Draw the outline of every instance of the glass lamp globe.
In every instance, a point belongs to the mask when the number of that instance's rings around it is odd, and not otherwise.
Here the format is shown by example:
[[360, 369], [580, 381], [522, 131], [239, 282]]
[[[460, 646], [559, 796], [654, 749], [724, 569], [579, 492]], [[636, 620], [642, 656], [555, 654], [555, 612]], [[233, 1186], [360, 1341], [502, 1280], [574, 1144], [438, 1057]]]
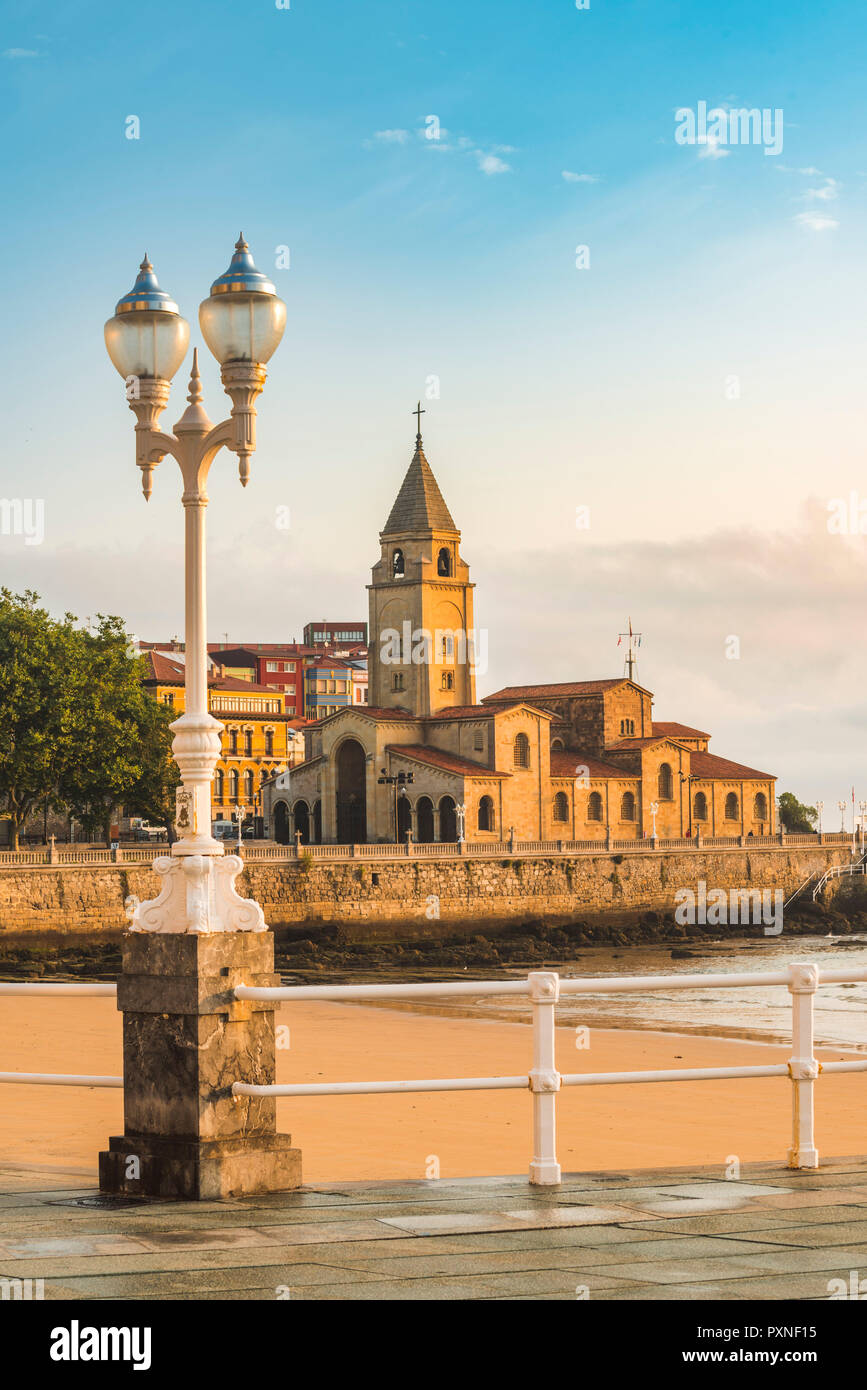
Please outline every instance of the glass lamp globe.
[[125, 379], [131, 376], [171, 380], [185, 357], [189, 340], [189, 323], [179, 314], [178, 307], [159, 286], [152, 266], [146, 255], [132, 290], [117, 303], [115, 316], [106, 323], [104, 331], [108, 354], [117, 371]]
[[228, 270], [212, 284], [209, 298], [200, 305], [199, 320], [202, 333], [209, 349], [221, 365], [241, 360], [264, 365], [269, 360], [281, 340], [286, 325], [286, 305], [276, 294], [275, 286], [255, 267], [248, 245], [241, 235], [235, 245], [235, 251]]

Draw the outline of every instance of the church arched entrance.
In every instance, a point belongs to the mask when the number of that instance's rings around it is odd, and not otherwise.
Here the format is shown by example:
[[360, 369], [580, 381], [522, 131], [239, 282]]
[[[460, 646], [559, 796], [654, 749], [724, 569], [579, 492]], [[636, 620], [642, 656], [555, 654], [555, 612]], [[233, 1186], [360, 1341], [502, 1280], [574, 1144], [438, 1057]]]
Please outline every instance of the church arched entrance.
[[285, 801], [277, 801], [274, 807], [274, 838], [278, 844], [288, 844], [291, 840], [289, 822], [289, 810]]
[[293, 810], [295, 832], [301, 832], [300, 837], [302, 844], [310, 844], [309, 805], [302, 800], [295, 803]]
[[407, 839], [407, 832], [412, 830], [412, 811], [409, 796], [399, 795], [397, 801], [397, 839], [399, 844], [405, 844]]
[[417, 822], [417, 839], [419, 843], [432, 843], [434, 839], [434, 820], [433, 803], [429, 797], [423, 795], [416, 804]]
[[337, 842], [343, 844], [366, 843], [366, 757], [363, 747], [355, 739], [347, 739], [340, 746], [336, 759], [337, 781], [336, 811]]
[[457, 827], [456, 804], [452, 796], [443, 796], [439, 802], [440, 820], [440, 841], [452, 843], [457, 841]]

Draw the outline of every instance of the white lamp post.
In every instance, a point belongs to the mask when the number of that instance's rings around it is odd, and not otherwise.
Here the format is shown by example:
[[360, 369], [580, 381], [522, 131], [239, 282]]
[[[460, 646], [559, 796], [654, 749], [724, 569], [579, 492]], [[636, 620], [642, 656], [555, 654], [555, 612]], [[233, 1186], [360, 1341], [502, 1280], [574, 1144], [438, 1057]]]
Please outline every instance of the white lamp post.
[[838, 808], [841, 812], [841, 833], [845, 833], [845, 812], [847, 804], [845, 800], [839, 800], [837, 804]]
[[649, 804], [649, 808], [652, 818], [652, 838], [657, 839], [656, 817], [659, 810], [659, 804], [657, 801], [653, 801]]
[[820, 836], [822, 833], [822, 815], [824, 808], [824, 802], [819, 799], [816, 804], [818, 819], [818, 832]]
[[167, 294], [159, 288], [151, 263], [145, 257], [133, 289], [119, 301], [114, 317], [105, 325], [105, 343], [112, 362], [126, 382], [128, 404], [136, 416], [136, 461], [141, 470], [144, 497], [151, 497], [153, 469], [168, 453], [181, 467], [185, 519], [185, 712], [173, 724], [173, 755], [181, 771], [182, 785], [177, 791], [176, 824], [179, 836], [169, 856], [155, 860], [154, 870], [166, 879], [158, 899], [136, 905], [131, 930], [194, 932], [265, 929], [261, 909], [253, 901], [240, 899], [232, 886], [242, 865], [239, 857], [226, 855], [211, 833], [211, 783], [220, 752], [223, 727], [208, 711], [207, 688], [205, 522], [207, 476], [217, 452], [224, 447], [238, 455], [241, 484], [248, 483], [250, 457], [255, 449], [256, 400], [266, 384], [265, 365], [282, 339], [287, 313], [271, 282], [255, 268], [246, 242], [240, 236], [229, 269], [214, 282], [199, 311], [200, 326], [207, 345], [221, 365], [221, 379], [233, 405], [229, 417], [213, 426], [203, 407], [197, 356], [194, 352], [187, 407], [171, 435], [159, 430], [159, 417], [168, 402], [171, 380], [186, 354], [190, 329]]
[[246, 807], [242, 805], [237, 805], [233, 813], [234, 816], [237, 821], [237, 847], [239, 854], [242, 848], [242, 827], [244, 818], [246, 814]]
[[456, 805], [456, 811], [458, 834], [458, 843], [464, 842], [464, 833], [466, 813], [466, 804]]
[[864, 824], [867, 813], [867, 800], [859, 800], [859, 807], [860, 814], [859, 829], [860, 849], [862, 856], [864, 853], [864, 834], [865, 828]]

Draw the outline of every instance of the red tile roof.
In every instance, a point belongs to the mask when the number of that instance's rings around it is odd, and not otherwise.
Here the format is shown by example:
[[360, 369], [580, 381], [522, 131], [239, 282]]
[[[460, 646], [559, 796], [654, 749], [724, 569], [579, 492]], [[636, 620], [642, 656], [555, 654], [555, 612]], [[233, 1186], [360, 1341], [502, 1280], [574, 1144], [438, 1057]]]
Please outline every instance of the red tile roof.
[[456, 706], [444, 709], [426, 718], [432, 721], [465, 719], [492, 718], [494, 713], [491, 709], [480, 704], [466, 706]]
[[776, 780], [775, 775], [757, 770], [709, 753], [693, 751], [690, 756], [690, 769], [693, 774], [704, 778]]
[[606, 751], [637, 751], [649, 746], [652, 746], [667, 742], [677, 742], [677, 740], [665, 735], [654, 734], [653, 736], [637, 737], [623, 739], [607, 745]]
[[501, 703], [506, 700], [521, 701], [531, 701], [536, 698], [555, 697], [578, 697], [589, 696], [600, 693], [625, 683], [631, 683], [645, 693], [650, 693], [633, 681], [629, 682], [627, 677], [607, 679], [507, 687], [483, 698], [485, 703]]
[[311, 722], [321, 724], [342, 714], [349, 712], [369, 717], [375, 720], [407, 722], [421, 722], [408, 710], [401, 707], [389, 708], [377, 707], [361, 704], [353, 704], [339, 708], [333, 715], [323, 716], [319, 719]]
[[652, 726], [654, 734], [675, 738], [710, 738], [711, 734], [693, 728], [677, 722], [661, 722], [654, 720]]
[[628, 778], [631, 774], [621, 767], [610, 764], [582, 751], [570, 750], [565, 751], [553, 750], [550, 755], [551, 777], [575, 779], [579, 767], [586, 767], [591, 778]]
[[185, 680], [185, 668], [184, 664], [152, 651], [141, 653], [145, 672], [143, 679], [159, 681], [166, 684], [177, 683], [183, 684]]
[[483, 765], [443, 750], [424, 745], [387, 745], [386, 752], [397, 755], [463, 776], [504, 779], [512, 775], [499, 771], [493, 770]]

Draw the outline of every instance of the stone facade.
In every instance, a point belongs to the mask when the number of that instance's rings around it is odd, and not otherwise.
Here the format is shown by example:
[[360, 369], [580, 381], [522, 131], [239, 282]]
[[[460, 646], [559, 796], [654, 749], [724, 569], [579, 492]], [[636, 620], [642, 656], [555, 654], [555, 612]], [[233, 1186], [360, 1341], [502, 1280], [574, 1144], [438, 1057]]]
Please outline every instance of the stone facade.
[[[506, 922], [529, 917], [549, 920], [588, 919], [674, 909], [674, 891], [705, 881], [708, 887], [782, 889], [788, 897], [812, 872], [850, 861], [848, 843], [825, 845], [587, 854], [579, 856], [509, 856], [507, 844], [502, 857], [434, 859], [335, 861], [302, 858], [298, 863], [251, 862], [238, 880], [238, 891], [262, 904], [267, 925], [274, 930], [308, 924], [337, 924], [346, 935], [435, 935], [463, 928], [475, 932], [481, 922]], [[143, 900], [154, 896], [160, 886], [148, 865], [2, 869], [0, 873], [0, 940], [72, 934], [83, 937], [118, 936], [127, 926], [123, 902], [131, 892]]]

